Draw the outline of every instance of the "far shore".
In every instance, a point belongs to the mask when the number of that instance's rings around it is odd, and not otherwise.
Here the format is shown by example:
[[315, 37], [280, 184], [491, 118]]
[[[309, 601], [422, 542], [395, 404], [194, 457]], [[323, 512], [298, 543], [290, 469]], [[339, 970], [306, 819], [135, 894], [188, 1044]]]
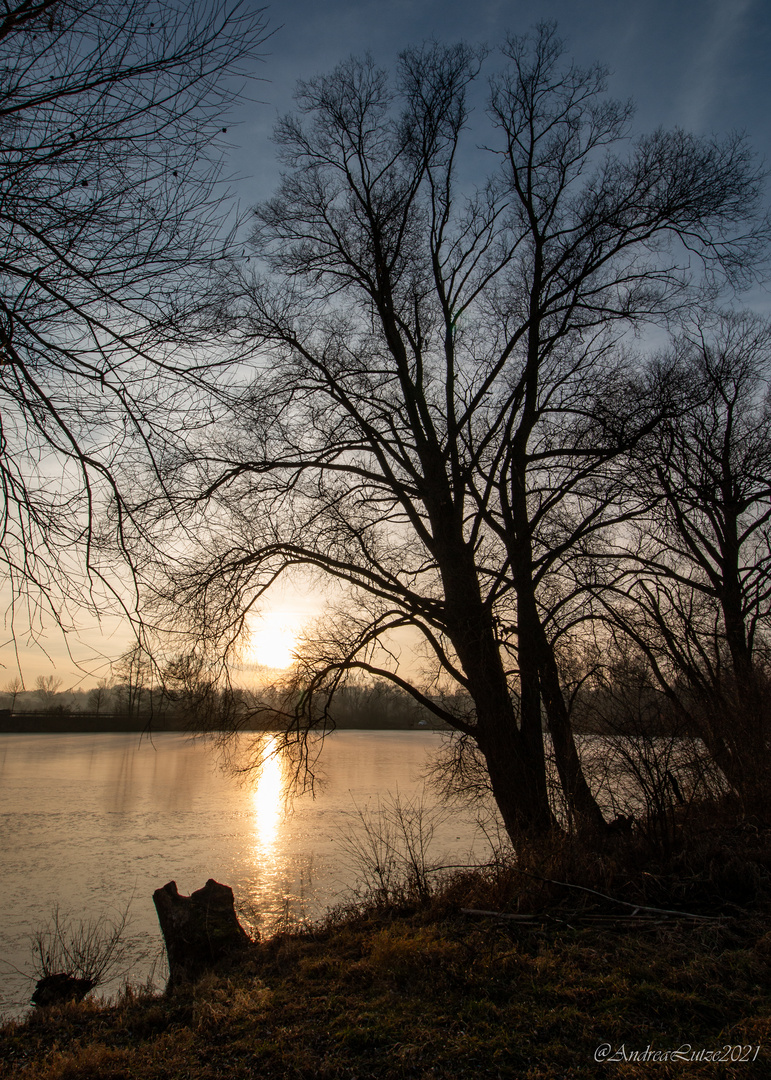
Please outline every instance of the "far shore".
[[[4, 715], [0, 710], [0, 734], [22, 734], [55, 733], [60, 734], [101, 733], [181, 732], [194, 733], [201, 730], [196, 725], [176, 718], [157, 718], [65, 713], [21, 713]], [[385, 730], [416, 731], [441, 730], [440, 726], [418, 721], [380, 718], [368, 718], [364, 716], [353, 721], [346, 720], [336, 723], [335, 728], [341, 730]], [[238, 729], [249, 732], [264, 731], [264, 727], [244, 725]]]

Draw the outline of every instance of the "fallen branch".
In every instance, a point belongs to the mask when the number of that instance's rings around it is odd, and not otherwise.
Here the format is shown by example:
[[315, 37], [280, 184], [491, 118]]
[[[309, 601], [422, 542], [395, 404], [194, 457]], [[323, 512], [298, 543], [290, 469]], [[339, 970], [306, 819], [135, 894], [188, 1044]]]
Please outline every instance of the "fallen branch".
[[528, 871], [518, 870], [518, 872], [525, 874], [535, 879], [551, 884], [579, 890], [601, 898], [607, 901], [633, 909], [633, 914], [640, 912], [649, 912], [654, 914], [672, 916], [697, 921], [710, 922], [715, 921], [714, 917], [706, 916], [670, 909], [666, 909], [624, 901], [620, 899], [590, 888], [571, 883], [558, 881], [554, 879], [546, 878]]
[[[630, 915], [619, 915], [573, 912], [562, 913], [558, 915], [554, 913], [526, 914], [493, 911], [481, 909], [460, 908], [461, 914], [510, 920], [523, 924], [539, 924], [545, 921], [573, 922], [585, 922], [615, 924], [656, 926], [677, 919], [682, 919], [707, 923], [720, 921], [720, 917], [699, 916], [688, 913], [671, 911], [649, 907], [638, 906]], [[658, 914], [663, 917], [653, 918], [654, 914]]]

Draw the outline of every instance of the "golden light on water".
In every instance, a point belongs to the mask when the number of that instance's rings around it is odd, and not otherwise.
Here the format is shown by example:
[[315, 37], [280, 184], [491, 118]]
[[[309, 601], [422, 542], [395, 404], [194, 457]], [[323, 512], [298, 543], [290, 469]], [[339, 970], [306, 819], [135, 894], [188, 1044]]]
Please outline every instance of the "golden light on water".
[[262, 760], [256, 780], [256, 785], [252, 795], [254, 814], [254, 824], [256, 845], [260, 848], [263, 854], [269, 854], [276, 842], [283, 806], [283, 771], [281, 759], [274, 751], [276, 740], [272, 738], [264, 748]]

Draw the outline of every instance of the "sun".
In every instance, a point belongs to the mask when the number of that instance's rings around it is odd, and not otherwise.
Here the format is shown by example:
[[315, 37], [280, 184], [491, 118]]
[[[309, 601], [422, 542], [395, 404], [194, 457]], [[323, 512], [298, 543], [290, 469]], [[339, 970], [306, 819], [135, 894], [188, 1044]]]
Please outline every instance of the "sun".
[[290, 667], [294, 659], [293, 654], [296, 648], [299, 629], [299, 618], [292, 613], [275, 611], [266, 613], [252, 624], [246, 658], [249, 663], [263, 667], [282, 670]]

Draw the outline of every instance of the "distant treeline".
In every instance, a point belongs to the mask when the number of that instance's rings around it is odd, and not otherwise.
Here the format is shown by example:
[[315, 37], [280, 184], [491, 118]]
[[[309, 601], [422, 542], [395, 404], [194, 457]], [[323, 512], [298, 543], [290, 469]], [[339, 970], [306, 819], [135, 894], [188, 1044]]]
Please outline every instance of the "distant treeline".
[[[267, 685], [258, 689], [229, 688], [221, 690], [203, 682], [188, 688], [121, 683], [74, 691], [59, 691], [49, 678], [46, 685], [34, 691], [5, 691], [0, 694], [0, 732], [72, 732], [220, 730], [224, 729], [267, 730], [283, 726], [283, 718], [294, 705], [294, 696], [278, 686]], [[345, 729], [384, 729], [407, 730], [445, 727], [442, 723], [407, 693], [383, 681], [342, 687], [336, 696], [330, 716], [331, 725]]]
[[[249, 689], [234, 687], [223, 689], [203, 679], [189, 679], [184, 686], [171, 680], [164, 682], [104, 682], [90, 689], [60, 691], [60, 679], [41, 677], [35, 690], [7, 690], [0, 692], [0, 732], [60, 732], [254, 730], [283, 729], [300, 696], [278, 684]], [[682, 716], [675, 706], [650, 684], [635, 686], [633, 694], [622, 677], [599, 684], [587, 682], [573, 698], [573, 727], [578, 734], [630, 735], [696, 734], [685, 729]], [[449, 730], [447, 725], [405, 691], [382, 679], [343, 685], [336, 691], [326, 723], [342, 729], [424, 729]], [[471, 699], [455, 694], [452, 703], [442, 697], [441, 704], [461, 714], [472, 709]]]

